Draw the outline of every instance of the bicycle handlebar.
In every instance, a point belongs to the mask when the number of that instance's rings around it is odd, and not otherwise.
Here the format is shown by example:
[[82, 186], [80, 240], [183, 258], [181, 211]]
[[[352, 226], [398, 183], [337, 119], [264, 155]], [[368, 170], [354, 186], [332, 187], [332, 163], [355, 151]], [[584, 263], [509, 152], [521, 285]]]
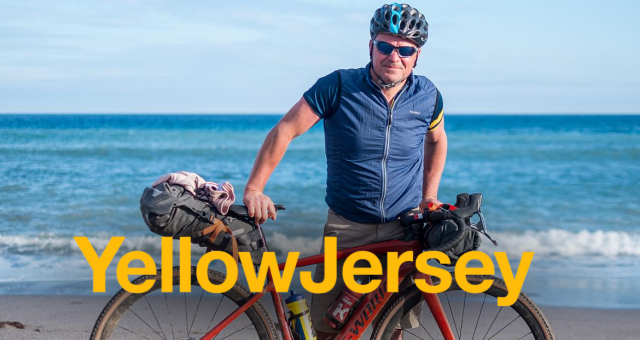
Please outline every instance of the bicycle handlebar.
[[437, 222], [445, 220], [452, 220], [458, 227], [453, 237], [443, 244], [436, 247], [425, 249], [425, 251], [445, 251], [451, 249], [464, 239], [466, 231], [470, 229], [469, 224], [465, 221], [475, 214], [480, 213], [480, 209], [482, 202], [482, 195], [478, 193], [470, 195], [464, 194], [458, 195], [454, 206], [447, 209], [440, 209], [430, 212], [426, 211], [422, 214], [404, 214], [399, 218], [405, 230], [405, 236], [404, 240], [408, 240], [413, 239], [413, 232], [412, 225], [416, 223]]
[[[250, 218], [248, 214], [248, 211], [246, 206], [242, 205], [231, 205], [229, 209], [229, 212], [232, 217], [240, 218], [242, 219], [249, 220]], [[276, 211], [281, 210], [286, 210], [286, 206], [279, 204], [274, 205]]]
[[471, 195], [463, 194], [459, 194], [456, 201], [455, 210], [448, 210], [442, 209], [431, 212], [428, 214], [429, 220], [434, 221], [438, 221], [446, 219], [452, 219], [452, 215], [464, 220], [469, 218], [479, 211], [482, 203], [482, 194], [477, 193]]

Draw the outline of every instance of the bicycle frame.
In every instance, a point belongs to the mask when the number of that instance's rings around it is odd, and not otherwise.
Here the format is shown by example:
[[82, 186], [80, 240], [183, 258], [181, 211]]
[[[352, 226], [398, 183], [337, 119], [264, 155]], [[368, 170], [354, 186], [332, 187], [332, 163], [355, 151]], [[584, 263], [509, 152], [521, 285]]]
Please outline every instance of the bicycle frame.
[[[357, 308], [335, 339], [359, 339], [394, 293], [386, 292], [387, 273], [384, 269], [380, 285], [372, 292], [365, 295]], [[262, 292], [253, 294], [246, 303], [239, 307], [199, 340], [211, 340], [262, 297], [267, 293], [271, 293], [272, 301], [276, 311], [281, 331], [285, 340], [293, 340], [293, 336], [289, 327], [283, 302], [279, 293], [275, 291], [275, 287], [270, 273], [269, 273], [266, 285]], [[385, 254], [389, 252], [400, 252], [413, 251], [415, 256], [414, 260], [422, 251], [418, 240], [408, 242], [396, 240], [392, 240], [337, 251], [337, 260], [341, 260], [358, 251], [366, 251], [376, 254]], [[456, 340], [445, 314], [437, 294], [422, 292], [423, 296], [445, 340]], [[416, 270], [415, 262], [401, 264], [399, 271], [399, 283], [408, 275], [412, 274], [415, 279], [422, 279], [432, 286], [431, 277]], [[296, 268], [314, 265], [324, 262], [324, 253], [299, 259], [297, 263]], [[284, 270], [285, 262], [278, 265], [280, 271]]]

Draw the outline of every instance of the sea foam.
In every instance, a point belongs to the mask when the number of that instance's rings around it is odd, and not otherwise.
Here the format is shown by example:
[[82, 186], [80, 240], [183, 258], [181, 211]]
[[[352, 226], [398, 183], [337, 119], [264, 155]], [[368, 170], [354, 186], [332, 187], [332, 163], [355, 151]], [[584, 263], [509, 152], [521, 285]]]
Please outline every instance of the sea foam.
[[[623, 256], [640, 257], [640, 234], [620, 231], [589, 231], [585, 230], [574, 232], [557, 229], [542, 231], [528, 231], [520, 233], [506, 232], [493, 232], [491, 236], [499, 242], [499, 246], [495, 247], [483, 236], [483, 245], [479, 250], [490, 253], [498, 251], [505, 252], [511, 257], [519, 257], [522, 252], [535, 252], [535, 256], [564, 257], [597, 256], [610, 257]], [[72, 237], [57, 236], [53, 234], [41, 234], [37, 236], [5, 235], [0, 235], [0, 254], [43, 255], [47, 254], [64, 255], [73, 255], [81, 251]], [[282, 255], [288, 252], [300, 252], [302, 257], [318, 253], [321, 248], [322, 240], [318, 238], [313, 238], [298, 236], [292, 237], [278, 232], [266, 235], [270, 250]], [[126, 237], [119, 252], [127, 252], [135, 250], [143, 251], [153, 255], [159, 255], [161, 251], [160, 242], [160, 237], [152, 235]], [[90, 242], [99, 255], [105, 249], [112, 236], [103, 234], [88, 236]], [[204, 249], [194, 244], [192, 248], [195, 253], [204, 253]], [[176, 255], [179, 251], [179, 246], [175, 240], [173, 250]]]

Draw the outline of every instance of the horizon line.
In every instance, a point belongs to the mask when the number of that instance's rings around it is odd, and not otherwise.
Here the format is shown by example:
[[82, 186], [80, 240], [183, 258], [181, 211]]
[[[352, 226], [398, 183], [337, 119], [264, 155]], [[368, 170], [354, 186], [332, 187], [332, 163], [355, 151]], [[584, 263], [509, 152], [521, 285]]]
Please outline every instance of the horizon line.
[[[286, 113], [262, 113], [248, 112], [244, 113], [238, 112], [229, 113], [219, 112], [0, 112], [0, 115], [240, 115], [262, 115], [266, 116], [270, 115], [275, 116], [282, 116]], [[484, 115], [577, 115], [640, 115], [640, 112], [611, 112], [607, 113], [601, 112], [447, 112], [446, 115], [459, 116]]]

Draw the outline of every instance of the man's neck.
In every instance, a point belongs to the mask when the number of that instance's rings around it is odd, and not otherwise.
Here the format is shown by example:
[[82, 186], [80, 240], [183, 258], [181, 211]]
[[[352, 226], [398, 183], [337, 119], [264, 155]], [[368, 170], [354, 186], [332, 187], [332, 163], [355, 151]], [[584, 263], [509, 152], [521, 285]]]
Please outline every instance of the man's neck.
[[391, 102], [396, 95], [402, 88], [406, 83], [408, 81], [405, 79], [404, 81], [391, 88], [381, 89], [381, 90], [383, 94], [387, 100], [388, 103], [392, 103]]
[[[386, 99], [389, 105], [397, 93], [401, 90], [408, 80], [408, 78], [392, 87], [388, 88], [383, 88], [379, 86], [378, 86], [382, 92]], [[374, 84], [378, 84], [379, 79], [375, 73], [373, 72], [373, 68], [371, 67], [369, 71]]]

